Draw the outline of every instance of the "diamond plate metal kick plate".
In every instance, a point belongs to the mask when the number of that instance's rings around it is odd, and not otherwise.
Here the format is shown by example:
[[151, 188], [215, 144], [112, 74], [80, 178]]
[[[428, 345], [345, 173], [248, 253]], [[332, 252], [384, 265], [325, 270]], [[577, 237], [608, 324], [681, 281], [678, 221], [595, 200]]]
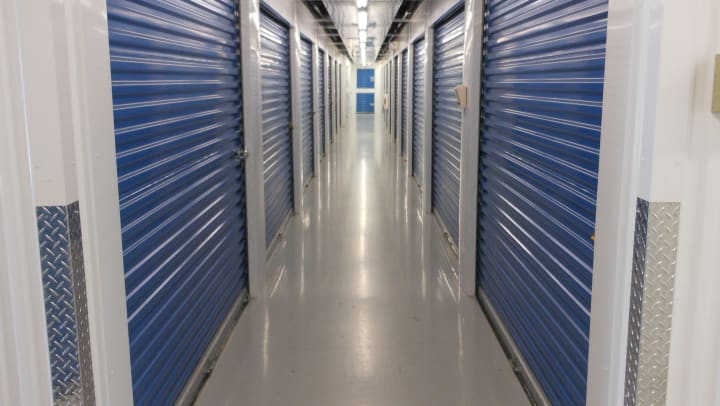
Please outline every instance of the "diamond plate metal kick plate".
[[90, 345], [81, 229], [80, 224], [79, 203], [75, 202], [67, 206], [43, 206], [36, 209], [43, 281], [54, 403], [58, 405], [91, 405], [95, 403]]
[[669, 353], [672, 321], [673, 299], [678, 240], [680, 203], [662, 202], [652, 203], [639, 198], [637, 203], [629, 323], [625, 384], [625, 406], [644, 405], [664, 405], [666, 398]]

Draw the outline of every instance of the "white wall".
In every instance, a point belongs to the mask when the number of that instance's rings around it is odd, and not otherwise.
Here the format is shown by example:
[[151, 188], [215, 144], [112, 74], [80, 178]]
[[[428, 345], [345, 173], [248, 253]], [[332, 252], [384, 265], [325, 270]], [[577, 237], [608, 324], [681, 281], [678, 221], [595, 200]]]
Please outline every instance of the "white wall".
[[718, 314], [720, 299], [717, 289], [720, 284], [720, 156], [720, 114], [711, 114], [711, 99], [714, 58], [720, 51], [720, 3], [716, 0], [697, 0], [686, 3], [666, 0], [663, 4], [656, 114], [656, 136], [653, 144], [652, 179], [648, 197], [652, 201], [675, 201], [681, 203], [679, 241], [676, 276], [667, 405], [720, 405], [720, 318]]
[[4, 1], [0, 3], [0, 90], [0, 183], [0, 331], [0, 405], [31, 405], [52, 404], [52, 398], [47, 337], [36, 225], [35, 201], [32, 190], [31, 171], [22, 85], [22, 68], [18, 44], [19, 29], [16, 17], [17, 12], [16, 3]]
[[667, 405], [720, 405], [719, 385], [720, 381], [720, 320], [717, 316], [720, 298], [716, 291], [720, 280], [720, 236], [719, 193], [716, 176], [720, 173], [720, 116], [709, 113], [713, 57], [720, 52], [720, 3], [714, 0], [698, 0], [687, 3], [665, 0], [642, 2], [611, 0], [610, 5], [599, 190], [591, 324], [588, 405], [621, 404], [623, 394], [635, 204], [638, 197], [655, 202], [681, 202], [681, 207], [667, 397]]

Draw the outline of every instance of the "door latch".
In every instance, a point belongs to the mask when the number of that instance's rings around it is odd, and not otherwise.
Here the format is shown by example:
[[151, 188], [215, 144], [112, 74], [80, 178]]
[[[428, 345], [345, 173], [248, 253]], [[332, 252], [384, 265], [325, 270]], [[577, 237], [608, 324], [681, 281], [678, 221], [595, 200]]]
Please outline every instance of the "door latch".
[[243, 161], [247, 159], [248, 155], [248, 153], [247, 149], [237, 149], [235, 152], [235, 159], [239, 161]]

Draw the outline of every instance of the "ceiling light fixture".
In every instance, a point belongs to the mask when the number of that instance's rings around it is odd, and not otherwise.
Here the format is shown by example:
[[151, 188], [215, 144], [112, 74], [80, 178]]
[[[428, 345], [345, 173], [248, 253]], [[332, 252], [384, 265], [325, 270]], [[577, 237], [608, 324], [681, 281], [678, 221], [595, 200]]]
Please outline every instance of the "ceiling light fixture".
[[365, 46], [365, 45], [367, 41], [367, 31], [365, 30], [363, 30], [359, 32], [359, 38], [361, 45], [361, 46]]
[[368, 18], [368, 14], [367, 10], [359, 10], [357, 14], [358, 24], [358, 28], [361, 32], [362, 31], [367, 29]]
[[367, 7], [368, 3], [368, 0], [357, 0], [356, 5], [357, 3], [357, 8], [363, 8]]

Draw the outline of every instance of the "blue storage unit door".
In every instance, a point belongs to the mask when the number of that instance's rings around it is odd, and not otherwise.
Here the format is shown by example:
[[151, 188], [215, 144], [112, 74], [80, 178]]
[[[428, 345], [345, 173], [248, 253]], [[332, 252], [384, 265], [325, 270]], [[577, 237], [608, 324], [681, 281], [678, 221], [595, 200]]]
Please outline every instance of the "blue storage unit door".
[[457, 245], [459, 236], [459, 207], [462, 110], [458, 106], [454, 88], [463, 82], [464, 21], [465, 17], [464, 8], [461, 7], [437, 25], [435, 29], [433, 63], [432, 164], [432, 206], [434, 211], [444, 224], [453, 240]]
[[325, 157], [326, 151], [326, 142], [325, 137], [326, 133], [325, 122], [325, 105], [326, 95], [325, 82], [326, 84], [325, 75], [325, 51], [318, 49], [318, 77], [319, 103], [318, 110], [319, 119], [318, 123], [319, 127], [320, 155]]
[[314, 153], [315, 149], [314, 142], [314, 99], [313, 95], [314, 89], [314, 85], [312, 63], [312, 43], [305, 38], [301, 38], [300, 47], [300, 89], [302, 114], [301, 121], [303, 160], [302, 164], [304, 184], [307, 185], [314, 174]]
[[375, 69], [357, 69], [357, 88], [366, 89], [373, 89], [375, 86], [375, 79], [374, 81], [375, 73]]
[[357, 113], [374, 113], [374, 93], [357, 93], [356, 97]]
[[289, 41], [289, 30], [287, 25], [275, 17], [273, 13], [263, 7], [261, 14], [260, 28], [261, 32], [261, 76], [264, 178], [266, 244], [269, 245], [279, 232], [282, 225], [293, 209], [293, 166], [292, 145]]
[[343, 97], [342, 88], [342, 64], [339, 64], [338, 71], [338, 124], [338, 128], [342, 128], [342, 95]]
[[394, 58], [393, 87], [393, 105], [392, 110], [394, 118], [393, 125], [393, 136], [396, 143], [398, 140], [399, 125], [400, 117], [397, 116], [398, 110], [400, 79], [399, 81], [400, 71], [400, 66], [397, 54]]
[[424, 152], [424, 134], [425, 128], [424, 124], [425, 108], [425, 96], [424, 92], [425, 72], [425, 39], [423, 38], [416, 41], [413, 45], [414, 54], [413, 65], [413, 113], [412, 136], [412, 148], [413, 152], [412, 163], [412, 173], [417, 181], [421, 186], [423, 182]]
[[401, 129], [400, 133], [401, 145], [401, 154], [405, 156], [406, 142], [407, 114], [408, 102], [408, 51], [406, 48], [402, 54], [401, 83]]
[[593, 256], [607, 21], [607, 0], [600, 0], [508, 3], [503, 1], [489, 0], [487, 5], [485, 54], [482, 75], [482, 96], [479, 239], [479, 286], [498, 313], [551, 402], [558, 405], [585, 405]]
[[333, 87], [335, 82], [334, 77], [335, 70], [334, 69], [334, 61], [332, 57], [329, 57], [328, 76], [328, 100], [329, 122], [329, 133], [330, 143], [334, 142], [335, 126], [334, 122], [335, 118], [334, 105], [334, 92]]
[[108, 17], [120, 211], [134, 402], [138, 405], [172, 404], [177, 400], [216, 334], [247, 286], [246, 222], [244, 178], [244, 163], [235, 157], [243, 147], [242, 101], [236, 2], [208, 0], [202, 4], [184, 0], [150, 1], [108, 0]]

